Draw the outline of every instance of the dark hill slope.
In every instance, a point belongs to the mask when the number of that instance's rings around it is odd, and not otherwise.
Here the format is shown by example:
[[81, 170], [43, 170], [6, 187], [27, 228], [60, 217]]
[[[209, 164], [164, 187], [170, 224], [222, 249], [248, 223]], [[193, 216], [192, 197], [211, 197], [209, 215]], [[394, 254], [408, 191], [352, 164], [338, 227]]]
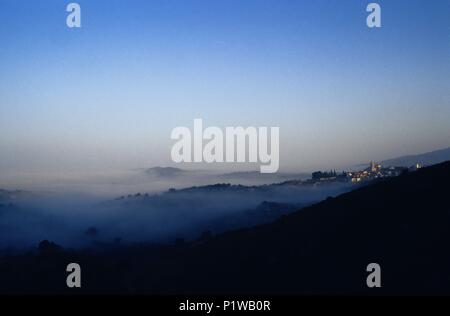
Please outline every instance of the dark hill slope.
[[[105, 253], [59, 252], [48, 254], [7, 257], [0, 260], [0, 290], [4, 292], [60, 293], [70, 291], [65, 288], [65, 266], [70, 262], [79, 262], [83, 268], [83, 287], [80, 292], [91, 293], [137, 293], [142, 294], [185, 293], [316, 294], [450, 294], [450, 210], [449, 203], [450, 163], [447, 162], [395, 178], [379, 182], [322, 202], [284, 217], [273, 223], [253, 228], [236, 231], [192, 243], [168, 247], [139, 246], [124, 248]], [[382, 269], [382, 289], [370, 289], [366, 288], [367, 265], [373, 262], [380, 264]]]
[[[428, 293], [450, 293], [450, 256], [448, 251], [450, 240], [450, 163], [443, 163], [420, 171], [377, 183], [306, 208], [271, 224], [223, 235], [210, 242], [196, 248], [184, 258], [192, 265], [184, 278], [189, 290], [194, 287], [198, 290], [237, 291], [276, 293], [395, 293], [399, 294]], [[382, 270], [382, 289], [373, 291], [366, 288], [366, 266], [372, 262], [380, 263]]]

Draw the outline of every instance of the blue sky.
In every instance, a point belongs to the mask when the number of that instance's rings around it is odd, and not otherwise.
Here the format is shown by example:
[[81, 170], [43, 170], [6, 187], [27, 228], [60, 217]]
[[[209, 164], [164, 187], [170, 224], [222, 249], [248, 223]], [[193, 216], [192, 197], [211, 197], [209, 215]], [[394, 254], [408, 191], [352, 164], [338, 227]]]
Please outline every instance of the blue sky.
[[382, 8], [382, 28], [370, 30], [365, 23], [367, 15], [365, 8], [370, 1], [348, 0], [285, 1], [281, 0], [166, 0], [162, 1], [114, 0], [78, 1], [82, 10], [82, 29], [70, 29], [65, 25], [67, 0], [0, 0], [0, 171], [19, 172], [31, 171], [64, 173], [70, 171], [145, 167], [170, 164], [171, 130], [177, 126], [192, 126], [194, 118], [202, 118], [206, 126], [280, 126], [280, 169], [299, 171], [343, 166], [450, 146], [450, 0], [412, 0], [378, 1]]

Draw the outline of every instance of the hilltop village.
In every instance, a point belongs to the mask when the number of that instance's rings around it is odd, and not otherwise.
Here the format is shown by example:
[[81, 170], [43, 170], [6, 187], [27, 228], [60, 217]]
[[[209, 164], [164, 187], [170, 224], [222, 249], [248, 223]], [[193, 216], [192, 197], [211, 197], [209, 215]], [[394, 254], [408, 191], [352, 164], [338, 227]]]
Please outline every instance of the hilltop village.
[[378, 163], [371, 162], [369, 166], [362, 170], [337, 173], [335, 170], [325, 171], [317, 171], [312, 173], [311, 179], [305, 181], [310, 183], [327, 182], [332, 182], [336, 181], [341, 182], [348, 182], [357, 183], [364, 182], [380, 178], [384, 178], [395, 177], [407, 172], [411, 171], [415, 171], [423, 167], [422, 165], [418, 163], [413, 166], [409, 167], [397, 167], [391, 166], [385, 167]]

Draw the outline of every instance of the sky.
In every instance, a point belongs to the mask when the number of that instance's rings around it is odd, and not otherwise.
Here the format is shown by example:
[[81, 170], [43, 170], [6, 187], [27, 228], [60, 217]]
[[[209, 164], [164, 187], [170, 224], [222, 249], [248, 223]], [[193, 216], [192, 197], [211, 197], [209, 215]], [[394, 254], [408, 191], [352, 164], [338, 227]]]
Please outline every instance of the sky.
[[[339, 168], [359, 163], [450, 147], [450, 0], [411, 0], [377, 1], [382, 7], [382, 28], [370, 29], [366, 24], [368, 0], [317, 0], [313, 1], [261, 0], [80, 0], [82, 28], [66, 27], [66, 7], [70, 0], [0, 0], [0, 173], [13, 175], [26, 173], [57, 174], [108, 171], [171, 165], [170, 151], [174, 142], [169, 135], [176, 126], [193, 127], [194, 118], [202, 118], [205, 126], [276, 126], [280, 128], [280, 171], [306, 171], [323, 168]], [[231, 166], [214, 164], [214, 168], [231, 168]], [[197, 167], [192, 165], [180, 165], [183, 169]]]

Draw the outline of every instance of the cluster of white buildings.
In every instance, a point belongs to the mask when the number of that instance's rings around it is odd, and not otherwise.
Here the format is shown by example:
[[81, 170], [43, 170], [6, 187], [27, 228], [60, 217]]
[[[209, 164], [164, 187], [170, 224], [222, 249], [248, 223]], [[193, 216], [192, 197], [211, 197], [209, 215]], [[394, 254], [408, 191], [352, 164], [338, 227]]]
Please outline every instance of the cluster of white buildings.
[[380, 163], [371, 162], [369, 167], [363, 170], [354, 172], [347, 172], [346, 175], [352, 182], [357, 183], [363, 181], [371, 180], [378, 178], [395, 177], [400, 175], [405, 172], [410, 171], [414, 171], [423, 167], [418, 163], [414, 166], [409, 168], [405, 167], [383, 167]]
[[348, 182], [357, 183], [380, 178], [396, 177], [406, 172], [411, 171], [415, 171], [423, 167], [418, 163], [411, 167], [383, 167], [380, 163], [371, 162], [369, 166], [363, 170], [357, 171], [346, 172], [338, 173], [333, 170], [326, 172], [318, 171], [313, 173], [311, 179], [306, 181], [311, 183], [330, 182], [338, 181], [339, 182]]

